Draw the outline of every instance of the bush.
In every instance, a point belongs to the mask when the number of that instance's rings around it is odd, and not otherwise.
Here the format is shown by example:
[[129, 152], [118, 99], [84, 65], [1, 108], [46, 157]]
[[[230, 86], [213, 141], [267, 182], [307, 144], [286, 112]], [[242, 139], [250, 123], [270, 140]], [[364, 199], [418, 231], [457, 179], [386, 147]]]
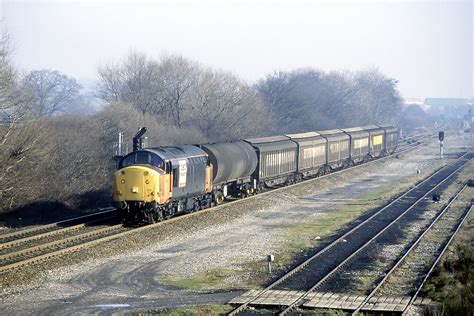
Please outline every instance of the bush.
[[456, 247], [455, 255], [446, 259], [442, 265], [435, 269], [429, 281], [422, 290], [422, 295], [431, 297], [434, 300], [440, 304], [436, 310], [429, 309], [424, 313], [427, 315], [474, 315], [474, 285], [473, 281], [474, 263], [474, 247], [471, 245], [465, 245], [461, 244]]

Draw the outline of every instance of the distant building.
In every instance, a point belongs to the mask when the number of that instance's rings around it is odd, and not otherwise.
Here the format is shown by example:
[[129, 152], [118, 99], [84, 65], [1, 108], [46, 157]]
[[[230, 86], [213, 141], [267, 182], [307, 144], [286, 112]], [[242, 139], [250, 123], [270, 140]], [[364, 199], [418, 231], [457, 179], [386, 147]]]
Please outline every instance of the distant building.
[[422, 107], [424, 107], [425, 101], [425, 99], [417, 98], [411, 98], [409, 99], [404, 99], [403, 106], [415, 105], [413, 104], [418, 105]]
[[430, 107], [434, 106], [439, 107], [453, 107], [466, 106], [470, 103], [468, 99], [460, 98], [426, 98], [425, 101], [425, 105]]
[[426, 98], [424, 102], [424, 108], [428, 111], [434, 114], [441, 114], [445, 115], [450, 116], [462, 117], [467, 114], [469, 110], [472, 106], [472, 100], [461, 98]]

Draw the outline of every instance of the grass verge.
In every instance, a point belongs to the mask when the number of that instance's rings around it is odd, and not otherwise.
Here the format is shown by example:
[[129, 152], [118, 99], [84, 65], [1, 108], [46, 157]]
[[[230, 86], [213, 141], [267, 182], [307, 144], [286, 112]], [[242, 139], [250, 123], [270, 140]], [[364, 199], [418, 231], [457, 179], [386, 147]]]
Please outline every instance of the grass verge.
[[229, 305], [206, 305], [204, 306], [199, 306], [181, 307], [173, 309], [168, 309], [156, 312], [140, 312], [140, 315], [161, 315], [176, 316], [195, 315], [199, 316], [214, 315], [225, 315], [231, 311], [233, 307]]

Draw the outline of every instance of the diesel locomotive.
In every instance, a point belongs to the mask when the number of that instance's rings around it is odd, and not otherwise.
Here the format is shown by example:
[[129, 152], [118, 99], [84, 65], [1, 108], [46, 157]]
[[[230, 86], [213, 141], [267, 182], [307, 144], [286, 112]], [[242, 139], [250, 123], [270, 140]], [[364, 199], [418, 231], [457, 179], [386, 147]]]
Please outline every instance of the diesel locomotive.
[[117, 170], [114, 175], [114, 203], [123, 219], [128, 222], [139, 223], [154, 223], [181, 213], [196, 211], [219, 204], [229, 197], [244, 197], [255, 194], [266, 188], [294, 183], [307, 178], [318, 176], [393, 153], [397, 147], [399, 135], [398, 129], [391, 125], [372, 125], [370, 126], [349, 128], [237, 140], [238, 141], [208, 144], [150, 148], [139, 148], [140, 139], [134, 138], [134, 150], [120, 159]]

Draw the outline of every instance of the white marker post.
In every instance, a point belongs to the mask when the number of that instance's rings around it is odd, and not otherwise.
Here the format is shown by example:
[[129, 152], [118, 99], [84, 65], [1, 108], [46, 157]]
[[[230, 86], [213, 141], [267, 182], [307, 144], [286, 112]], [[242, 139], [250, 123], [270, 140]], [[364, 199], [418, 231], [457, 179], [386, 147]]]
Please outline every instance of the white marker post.
[[268, 273], [271, 274], [272, 272], [272, 268], [271, 264], [274, 260], [274, 255], [269, 255], [267, 256], [268, 266]]

